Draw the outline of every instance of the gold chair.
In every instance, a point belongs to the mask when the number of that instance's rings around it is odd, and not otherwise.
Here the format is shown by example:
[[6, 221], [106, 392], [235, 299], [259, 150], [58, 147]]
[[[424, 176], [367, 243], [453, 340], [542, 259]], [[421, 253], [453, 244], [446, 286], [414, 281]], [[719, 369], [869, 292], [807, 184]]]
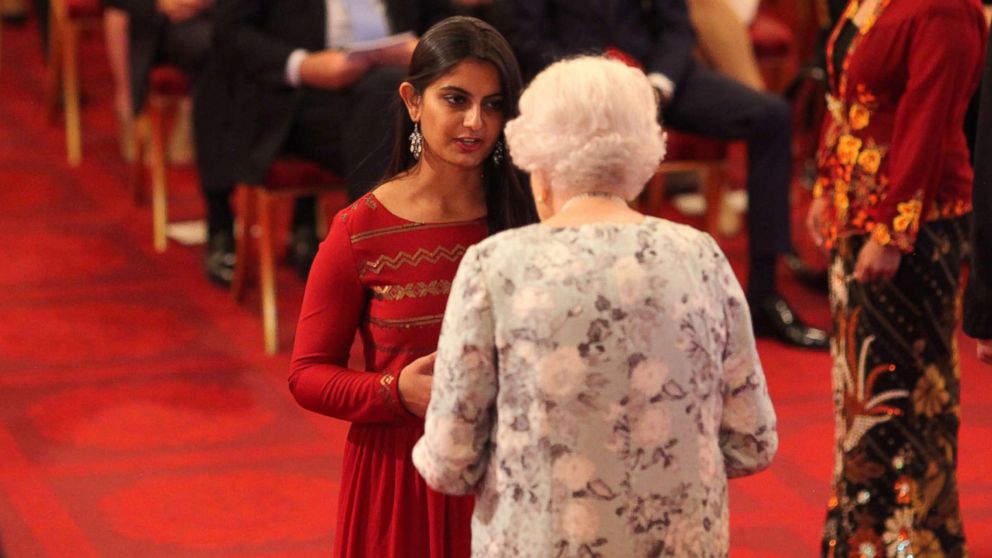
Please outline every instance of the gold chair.
[[691, 173], [697, 175], [700, 188], [706, 202], [706, 209], [704, 215], [704, 230], [715, 236], [720, 234], [720, 218], [726, 191], [726, 142], [680, 133], [668, 131], [667, 157], [645, 188], [639, 201], [639, 209], [648, 214], [660, 216], [665, 196], [665, 180], [667, 176], [677, 173]]
[[189, 80], [181, 71], [172, 66], [162, 65], [152, 69], [146, 103], [136, 125], [138, 130], [135, 160], [132, 169], [132, 185], [136, 203], [143, 203], [146, 178], [146, 171], [151, 177], [151, 190], [153, 243], [156, 251], [160, 253], [167, 249], [168, 203], [167, 174], [165, 139], [166, 135], [166, 122], [171, 118], [175, 118], [182, 101], [189, 93]]
[[58, 95], [61, 87], [65, 123], [67, 159], [71, 166], [79, 166], [82, 156], [79, 69], [78, 55], [80, 35], [84, 29], [99, 26], [102, 20], [103, 5], [99, 0], [51, 0], [49, 18], [49, 58], [46, 91], [46, 103], [49, 115], [54, 119], [58, 108]]
[[[292, 158], [281, 158], [274, 162], [262, 184], [239, 184], [236, 191], [239, 208], [239, 225], [236, 229], [236, 263], [231, 288], [233, 297], [240, 302], [244, 297], [249, 275], [254, 264], [251, 260], [257, 255], [258, 275], [260, 285], [265, 351], [271, 355], [278, 351], [278, 317], [276, 297], [275, 259], [273, 207], [279, 200], [321, 195], [335, 189], [343, 191], [344, 181], [314, 163]], [[318, 221], [318, 232], [322, 235], [326, 230], [326, 224]], [[255, 249], [250, 246], [250, 237], [256, 238]], [[318, 220], [323, 216], [323, 212], [318, 212]]]

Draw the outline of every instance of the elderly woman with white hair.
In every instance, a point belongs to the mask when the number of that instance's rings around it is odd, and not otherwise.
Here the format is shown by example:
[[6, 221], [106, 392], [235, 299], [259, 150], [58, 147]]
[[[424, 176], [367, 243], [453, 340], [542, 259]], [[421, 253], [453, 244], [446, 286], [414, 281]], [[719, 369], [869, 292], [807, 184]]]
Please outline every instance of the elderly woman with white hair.
[[628, 207], [663, 157], [664, 147], [653, 90], [642, 72], [603, 58], [583, 57], [556, 63], [537, 76], [520, 100], [521, 113], [504, 131], [515, 163], [530, 173], [542, 223], [500, 233], [468, 249], [454, 281], [443, 323], [424, 435], [414, 448], [414, 464], [431, 487], [450, 494], [478, 493], [473, 524], [473, 556], [645, 556], [709, 557], [729, 554], [727, 478], [759, 472], [769, 464], [777, 448], [775, 417], [756, 350], [745, 297], [724, 255], [709, 236], [685, 226], [642, 215]]

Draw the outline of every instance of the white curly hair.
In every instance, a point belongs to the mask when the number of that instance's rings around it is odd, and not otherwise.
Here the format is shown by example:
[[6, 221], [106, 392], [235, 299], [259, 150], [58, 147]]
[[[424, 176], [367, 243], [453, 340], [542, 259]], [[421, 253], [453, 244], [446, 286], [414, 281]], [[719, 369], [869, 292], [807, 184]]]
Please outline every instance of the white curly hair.
[[610, 191], [632, 201], [654, 173], [665, 154], [665, 138], [657, 119], [658, 108], [654, 91], [643, 72], [617, 61], [595, 56], [583, 56], [554, 63], [538, 75], [525, 90], [519, 101], [520, 115], [505, 126], [505, 135], [513, 162], [527, 173], [541, 172], [546, 176], [555, 195], [565, 198], [588, 191]]

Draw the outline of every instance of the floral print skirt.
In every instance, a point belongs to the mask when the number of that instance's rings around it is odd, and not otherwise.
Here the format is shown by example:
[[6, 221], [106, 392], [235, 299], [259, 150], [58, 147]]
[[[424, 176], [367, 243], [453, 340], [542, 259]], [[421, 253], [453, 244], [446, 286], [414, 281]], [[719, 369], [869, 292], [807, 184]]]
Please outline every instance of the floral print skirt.
[[959, 419], [960, 376], [955, 333], [957, 327], [961, 262], [967, 238], [968, 217], [928, 222], [921, 227], [913, 254], [904, 255], [894, 279], [861, 284], [851, 278], [865, 236], [843, 239], [836, 251], [830, 273], [830, 299], [835, 331], [832, 341], [836, 460], [822, 547], [823, 557], [956, 558], [967, 556], [959, 509], [956, 475]]

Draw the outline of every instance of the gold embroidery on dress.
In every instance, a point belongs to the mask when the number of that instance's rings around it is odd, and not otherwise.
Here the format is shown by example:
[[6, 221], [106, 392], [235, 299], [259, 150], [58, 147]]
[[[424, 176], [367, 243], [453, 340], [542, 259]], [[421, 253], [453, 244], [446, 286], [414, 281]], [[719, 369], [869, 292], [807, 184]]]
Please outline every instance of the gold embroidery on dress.
[[467, 249], [464, 245], [459, 244], [452, 247], [440, 246], [432, 250], [421, 248], [412, 254], [402, 251], [393, 256], [382, 255], [374, 260], [365, 262], [365, 270], [378, 275], [386, 268], [395, 270], [404, 265], [417, 267], [426, 262], [432, 264], [444, 259], [453, 263], [458, 261], [465, 253]]
[[420, 327], [439, 324], [442, 322], [443, 314], [438, 315], [418, 316], [418, 317], [399, 319], [384, 319], [369, 317], [369, 323], [376, 326], [390, 328], [407, 328]]
[[375, 345], [375, 353], [394, 355], [398, 354], [413, 355], [418, 358], [434, 352], [436, 348], [409, 346], [397, 346]]
[[394, 399], [392, 393], [391, 387], [396, 377], [387, 373], [379, 377], [380, 390], [380, 394], [388, 403], [393, 403]]
[[388, 227], [362, 232], [351, 236], [351, 242], [354, 243], [371, 238], [409, 230], [419, 228], [421, 225], [417, 223], [408, 223], [403, 225]]
[[378, 300], [398, 301], [407, 298], [412, 299], [446, 295], [450, 292], [451, 282], [446, 280], [436, 280], [428, 282], [423, 282], [409, 283], [405, 285], [398, 285], [376, 286], [372, 287], [373, 297]]
[[483, 224], [483, 220], [443, 223], [419, 223], [413, 222], [400, 225], [362, 232], [352, 236], [350, 240], [354, 243], [376, 237], [402, 232], [407, 232], [413, 230], [428, 230], [463, 225]]

